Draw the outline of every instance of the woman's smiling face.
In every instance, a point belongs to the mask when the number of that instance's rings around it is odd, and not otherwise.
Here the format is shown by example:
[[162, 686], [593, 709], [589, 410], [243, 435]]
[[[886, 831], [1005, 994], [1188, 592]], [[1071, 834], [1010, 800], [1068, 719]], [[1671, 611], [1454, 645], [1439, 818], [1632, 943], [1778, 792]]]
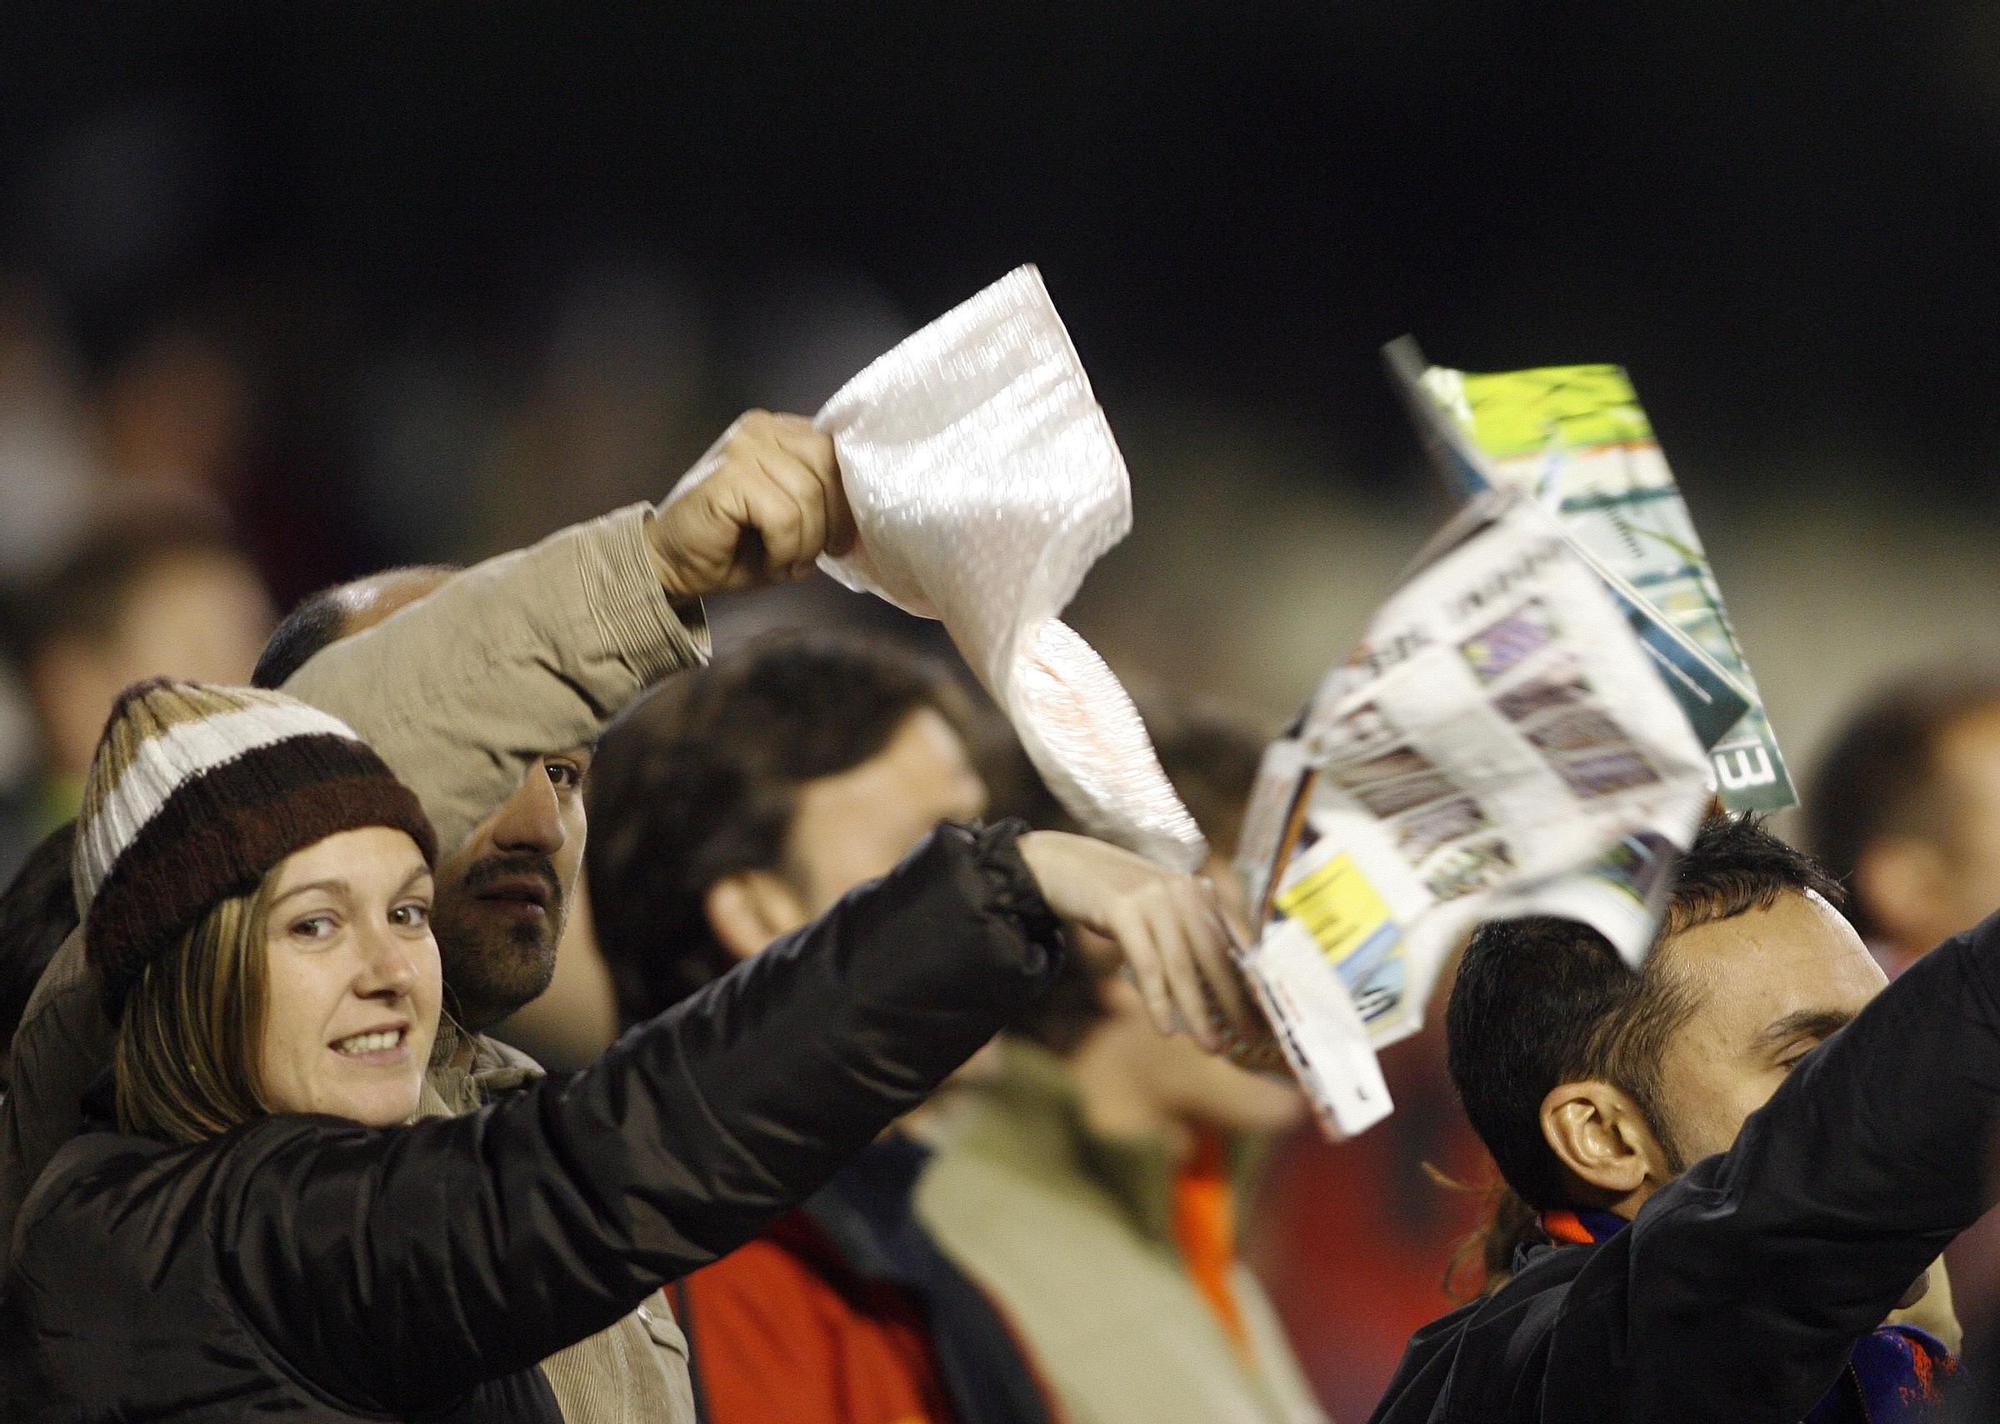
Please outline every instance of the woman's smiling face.
[[414, 1114], [437, 1026], [441, 996], [441, 964], [429, 924], [433, 887], [431, 872], [408, 834], [381, 826], [337, 833], [289, 856], [274, 872], [266, 921], [267, 989], [259, 1081], [270, 1110], [327, 1113], [375, 1126], [398, 1124]]

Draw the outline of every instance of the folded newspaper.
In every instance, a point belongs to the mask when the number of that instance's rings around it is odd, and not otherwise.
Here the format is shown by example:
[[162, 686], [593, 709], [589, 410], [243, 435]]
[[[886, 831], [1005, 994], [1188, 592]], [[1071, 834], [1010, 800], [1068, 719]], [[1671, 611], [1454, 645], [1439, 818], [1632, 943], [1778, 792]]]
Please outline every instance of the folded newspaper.
[[1479, 375], [1427, 365], [1415, 342], [1406, 336], [1384, 348], [1384, 355], [1434, 458], [1452, 483], [1469, 496], [1494, 488], [1520, 490], [1555, 511], [1567, 535], [1606, 582], [1709, 750], [1714, 785], [1728, 809], [1770, 811], [1796, 804], [1794, 788], [1689, 512], [1625, 370], [1614, 365], [1581, 365]]
[[1391, 1109], [1373, 1051], [1417, 1031], [1436, 978], [1476, 921], [1530, 914], [1562, 915], [1592, 924], [1635, 966], [1653, 941], [1672, 858], [1690, 842], [1710, 795], [1704, 745], [1594, 569], [1551, 515], [1529, 500], [1499, 490], [1481, 497], [1444, 531], [1371, 620], [1363, 646], [1325, 679], [1291, 732], [1268, 748], [1244, 828], [1239, 863], [1263, 930], [1244, 967], [1286, 1054], [1332, 1136], [1353, 1136]]

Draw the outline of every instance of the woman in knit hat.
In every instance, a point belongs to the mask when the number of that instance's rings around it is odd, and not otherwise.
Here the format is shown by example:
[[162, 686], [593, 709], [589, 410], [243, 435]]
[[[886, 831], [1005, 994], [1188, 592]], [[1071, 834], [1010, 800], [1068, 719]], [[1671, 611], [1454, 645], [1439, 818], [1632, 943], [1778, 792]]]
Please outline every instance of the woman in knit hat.
[[[569, 1081], [547, 1080], [475, 1115], [410, 1124], [439, 1015], [440, 967], [428, 926], [433, 835], [414, 797], [342, 723], [279, 694], [156, 681], [129, 689], [113, 712], [88, 778], [74, 864], [87, 948], [120, 1029], [102, 1125], [60, 1151], [22, 1209], [0, 1320], [0, 1396], [9, 1419], [557, 1421], [559, 1414], [534, 1362], [620, 1318], [665, 1282], [725, 1253], [764, 1226], [768, 1178], [821, 1182], [1047, 989], [1063, 953], [1059, 919], [1113, 935], [1160, 1012], [1210, 991], [1233, 1004], [1225, 926], [1196, 883], [1082, 837], [942, 825], [892, 873], [693, 999], [628, 1035], [599, 1065]], [[759, 1140], [785, 1144], [782, 1164], [739, 1150], [750, 1208], [691, 1192], [681, 1154], [727, 1155], [736, 1139], [715, 1104], [759, 1118]], [[783, 1066], [729, 1047], [750, 1021], [799, 1045]], [[882, 1092], [882, 1040], [902, 1040], [894, 1092]], [[799, 1090], [798, 1064], [810, 1063], [817, 1094]]]
[[265, 692], [162, 682], [138, 686], [123, 698], [107, 726], [88, 775], [73, 860], [76, 901], [86, 909], [85, 945], [119, 1029], [115, 1062], [116, 1119], [120, 1129], [179, 1143], [197, 1142], [271, 1111], [319, 1111], [382, 1127], [408, 1119], [414, 1111], [438, 1018], [442, 975], [428, 923], [435, 838], [417, 799], [342, 722], [303, 704]]

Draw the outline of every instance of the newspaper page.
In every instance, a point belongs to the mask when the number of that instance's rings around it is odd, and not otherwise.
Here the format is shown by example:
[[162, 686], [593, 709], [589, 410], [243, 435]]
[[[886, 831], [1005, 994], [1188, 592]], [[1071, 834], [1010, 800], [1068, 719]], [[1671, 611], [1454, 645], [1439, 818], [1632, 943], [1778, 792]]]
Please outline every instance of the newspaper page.
[[1626, 371], [1614, 365], [1581, 365], [1479, 375], [1428, 365], [1407, 336], [1384, 349], [1389, 366], [1445, 475], [1467, 495], [1495, 487], [1521, 491], [1555, 511], [1569, 535], [1624, 602], [1663, 678], [1674, 689], [1709, 751], [1714, 783], [1729, 810], [1774, 810], [1796, 804], [1795, 790], [1691, 517]]
[[[1434, 983], [1464, 934], [1480, 920], [1546, 912], [1591, 923], [1634, 965], [1652, 944], [1672, 857], [1689, 843], [1709, 798], [1707, 761], [1700, 741], [1602, 584], [1550, 515], [1523, 498], [1496, 493], [1479, 500], [1433, 547], [1447, 551], [1403, 582], [1372, 619], [1363, 647], [1327, 677], [1292, 730], [1269, 748], [1246, 821], [1240, 863], [1262, 932], [1245, 965], [1285, 1052], [1333, 1136], [1349, 1136], [1388, 1111], [1386, 1091], [1354, 1055], [1357, 1035], [1375, 1050], [1417, 1031]], [[1361, 1030], [1344, 1027], [1335, 996], [1350, 1000]]]

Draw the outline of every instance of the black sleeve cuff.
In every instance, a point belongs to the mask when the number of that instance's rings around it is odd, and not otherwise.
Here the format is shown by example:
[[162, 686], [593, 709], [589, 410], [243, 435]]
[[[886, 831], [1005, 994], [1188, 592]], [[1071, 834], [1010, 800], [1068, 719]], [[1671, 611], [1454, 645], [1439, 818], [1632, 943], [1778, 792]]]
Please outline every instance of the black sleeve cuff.
[[1050, 959], [1049, 971], [1058, 971], [1067, 952], [1060, 919], [1046, 902], [1038, 884], [1019, 852], [1018, 841], [1031, 828], [1020, 818], [1008, 818], [989, 825], [967, 825], [948, 821], [941, 829], [964, 838], [972, 852], [975, 863], [990, 892], [990, 909], [1012, 920], [1024, 940], [1043, 949]]

